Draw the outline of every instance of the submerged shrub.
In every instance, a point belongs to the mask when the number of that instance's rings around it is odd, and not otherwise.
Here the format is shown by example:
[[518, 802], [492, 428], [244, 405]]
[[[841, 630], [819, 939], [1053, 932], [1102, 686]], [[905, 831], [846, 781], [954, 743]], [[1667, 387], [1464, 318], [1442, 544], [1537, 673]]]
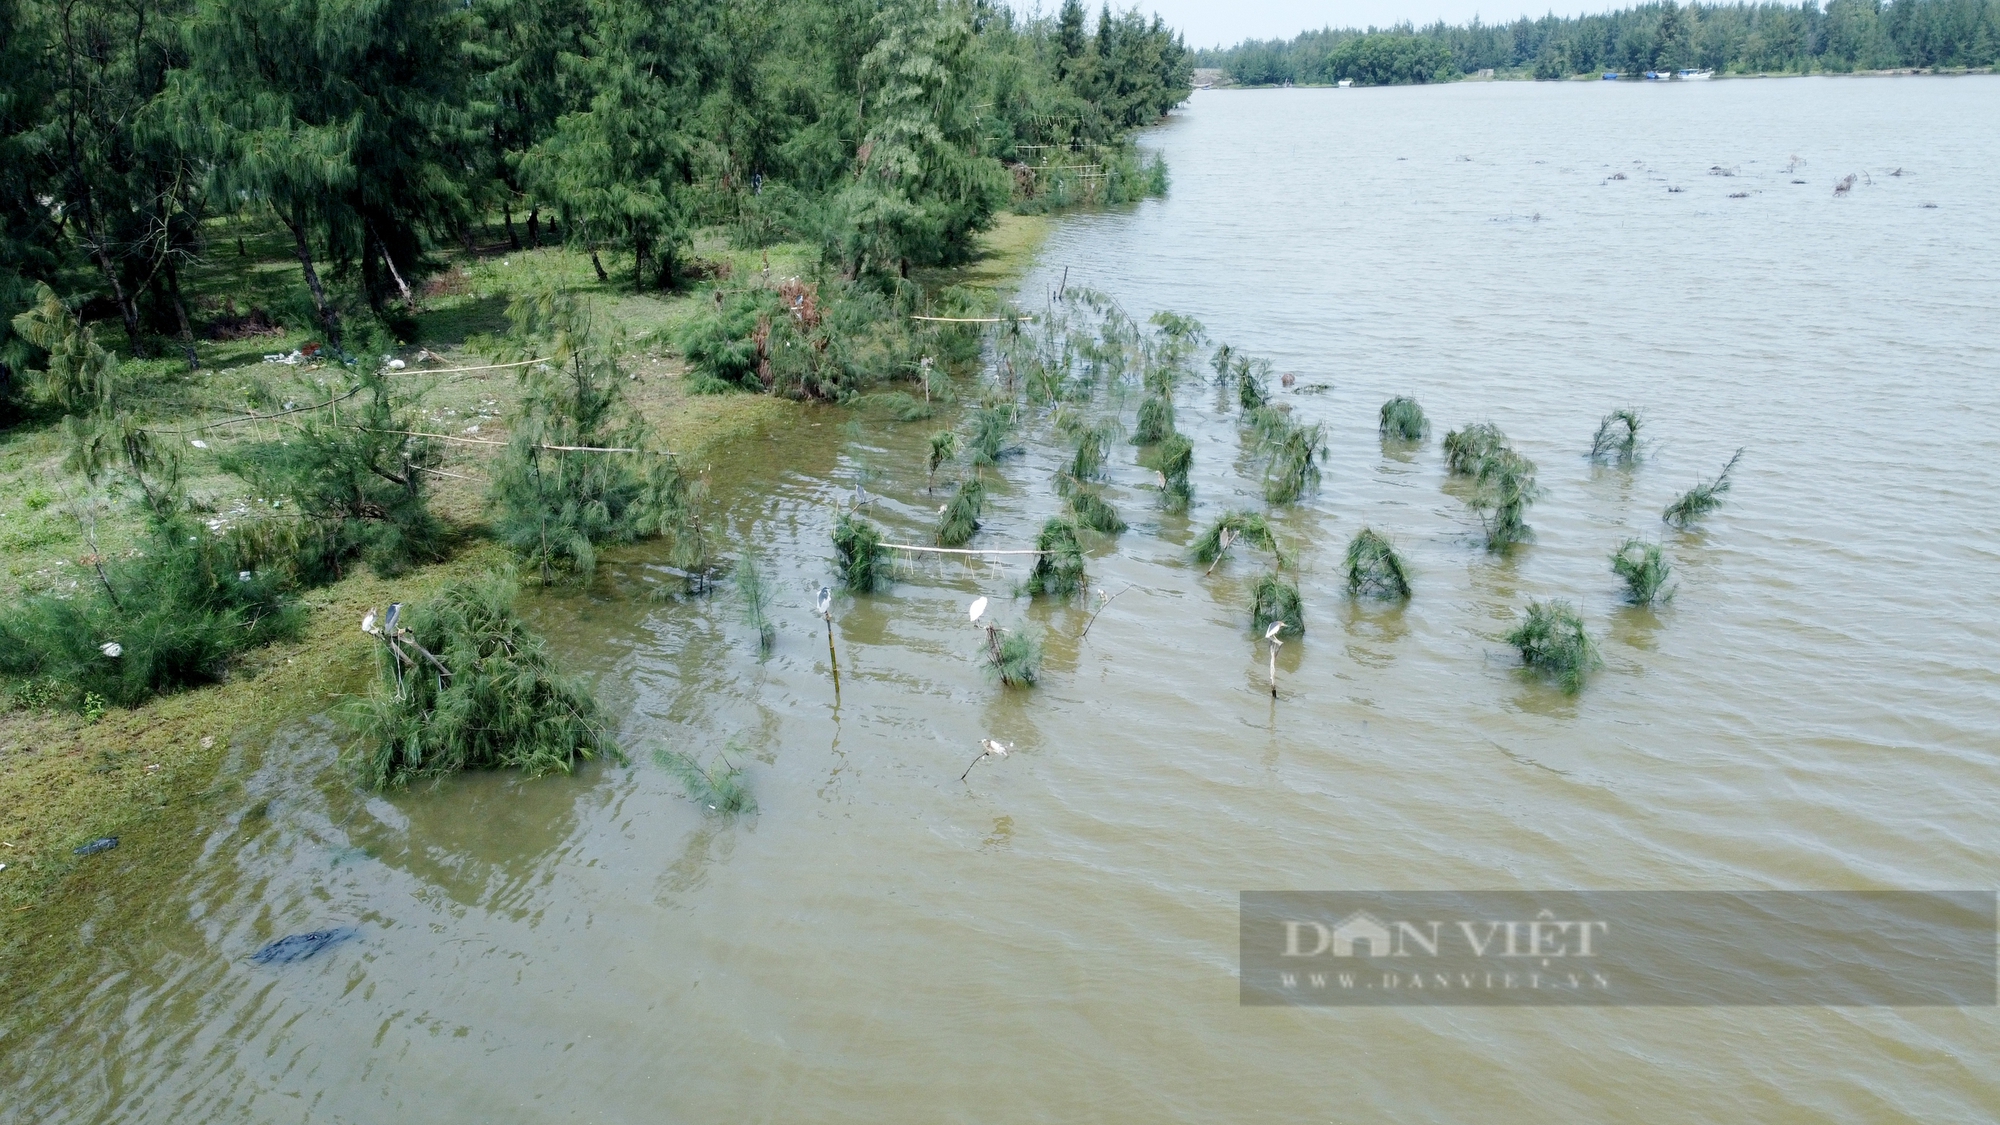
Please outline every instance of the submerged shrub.
[[1085, 560], [1073, 525], [1061, 518], [1046, 521], [1037, 538], [1036, 550], [1040, 551], [1028, 581], [1029, 593], [1065, 597], [1078, 593], [1085, 584]]
[[1128, 526], [1113, 506], [1095, 491], [1083, 488], [1072, 488], [1068, 497], [1073, 517], [1078, 525], [1105, 534], [1116, 534], [1125, 530]]
[[1593, 438], [1590, 456], [1593, 461], [1615, 460], [1618, 464], [1629, 465], [1635, 463], [1639, 457], [1642, 420], [1635, 410], [1621, 409], [1604, 416]]
[[838, 520], [832, 534], [836, 555], [836, 571], [845, 587], [852, 592], [866, 593], [887, 587], [891, 581], [891, 563], [879, 530], [869, 520], [851, 513], [843, 513]]
[[933, 433], [929, 438], [927, 491], [933, 486], [938, 469], [957, 455], [959, 442], [955, 431], [944, 430]]
[[1175, 433], [1159, 444], [1155, 452], [1155, 461], [1160, 477], [1163, 497], [1169, 510], [1178, 511], [1185, 509], [1191, 498], [1191, 486], [1188, 478], [1192, 463], [1193, 447], [1191, 441], [1183, 435]]
[[1031, 687], [1038, 681], [1043, 657], [1043, 646], [1039, 635], [1027, 628], [1016, 630], [1002, 630], [995, 626], [988, 626], [988, 667], [1003, 685], [1009, 687]]
[[1684, 528], [1722, 506], [1722, 496], [1731, 488], [1731, 474], [1745, 451], [1739, 448], [1713, 482], [1703, 480], [1664, 510], [1662, 519], [1677, 528]]
[[1508, 448], [1507, 438], [1497, 426], [1491, 423], [1468, 424], [1464, 429], [1448, 433], [1443, 442], [1447, 471], [1457, 475], [1477, 475], [1482, 465], [1494, 455]]
[[758, 633], [760, 650], [768, 651], [775, 641], [775, 628], [769, 617], [770, 593], [767, 583], [753, 555], [747, 552], [739, 558], [734, 571], [735, 586], [742, 602], [744, 622]]
[[1171, 400], [1162, 394], [1150, 394], [1140, 404], [1132, 443], [1138, 445], [1151, 445], [1159, 443], [1174, 433], [1174, 410]]
[[969, 541], [981, 525], [979, 518], [983, 509], [984, 485], [978, 477], [972, 477], [961, 482], [939, 518], [935, 534], [937, 545], [948, 547], [960, 547]]
[[1263, 365], [1246, 357], [1236, 357], [1232, 367], [1237, 380], [1239, 408], [1247, 412], [1266, 405], [1269, 397], [1263, 378]]
[[1229, 547], [1239, 543], [1247, 543], [1271, 551], [1282, 565], [1287, 561], [1265, 517], [1255, 512], [1239, 510], [1226, 513], [1209, 526], [1196, 541], [1191, 552], [1196, 562], [1205, 566], [1212, 565]]
[[971, 463], [976, 466], [992, 465], [1007, 454], [1015, 450], [1008, 445], [1016, 423], [1016, 412], [1013, 402], [988, 402], [975, 410], [969, 445]]
[[1272, 623], [1283, 622], [1284, 626], [1280, 636], [1299, 636], [1304, 632], [1302, 602], [1297, 586], [1275, 572], [1267, 572], [1259, 577], [1253, 588], [1253, 628], [1261, 635]]
[[1095, 480], [1102, 476], [1110, 444], [1116, 433], [1115, 423], [1103, 422], [1095, 424], [1078, 424], [1071, 427], [1077, 447], [1064, 473], [1073, 482], [1085, 482]]
[[710, 766], [704, 767], [692, 755], [682, 752], [660, 749], [655, 751], [655, 761], [681, 782], [690, 798], [710, 812], [725, 816], [756, 812], [756, 804], [741, 778], [742, 768], [729, 762], [720, 755]]
[[1414, 442], [1422, 440], [1429, 430], [1429, 423], [1419, 403], [1414, 399], [1399, 395], [1385, 403], [1380, 409], [1379, 432], [1383, 438], [1397, 441]]
[[531, 631], [513, 608], [517, 588], [505, 578], [493, 576], [452, 583], [424, 602], [403, 609], [398, 621], [383, 620], [378, 653], [378, 681], [357, 722], [359, 739], [351, 754], [365, 784], [378, 789], [404, 785], [412, 779], [467, 769], [518, 768], [532, 775], [571, 771], [577, 761], [617, 752], [595, 700], [582, 682], [558, 674], [540, 636]]
[[1480, 464], [1476, 480], [1477, 484], [1472, 506], [1481, 514], [1488, 549], [1497, 551], [1530, 538], [1533, 532], [1525, 522], [1525, 510], [1540, 495], [1533, 462], [1510, 449], [1503, 449], [1486, 457]]
[[1273, 450], [1266, 468], [1263, 496], [1268, 503], [1279, 504], [1294, 502], [1307, 492], [1316, 489], [1322, 476], [1317, 460], [1325, 451], [1324, 425], [1319, 423], [1288, 425], [1275, 437]]
[[1387, 538], [1365, 527], [1351, 540], [1344, 557], [1350, 595], [1386, 598], [1407, 598], [1412, 593], [1406, 565]]
[[1507, 635], [1507, 643], [1517, 648], [1526, 667], [1547, 676], [1567, 692], [1574, 693], [1580, 689], [1588, 673], [1601, 664], [1597, 651], [1580, 618], [1568, 601], [1556, 599], [1547, 602], [1531, 601], [1523, 621]]
[[1636, 539], [1627, 539], [1610, 557], [1612, 569], [1627, 584], [1629, 600], [1638, 605], [1648, 605], [1671, 597], [1671, 591], [1664, 591], [1671, 569], [1659, 544], [1649, 544]]

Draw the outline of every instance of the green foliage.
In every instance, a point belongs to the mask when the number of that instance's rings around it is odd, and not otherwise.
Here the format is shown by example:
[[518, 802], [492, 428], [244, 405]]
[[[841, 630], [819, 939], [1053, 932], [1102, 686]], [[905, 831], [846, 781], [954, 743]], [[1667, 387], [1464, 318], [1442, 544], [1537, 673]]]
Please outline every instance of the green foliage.
[[1447, 469], [1451, 474], [1471, 476], [1479, 473], [1483, 464], [1497, 453], [1510, 447], [1504, 433], [1493, 423], [1476, 423], [1446, 434], [1443, 445]]
[[596, 548], [684, 528], [699, 542], [699, 527], [689, 510], [687, 484], [670, 458], [645, 454], [645, 428], [623, 399], [623, 374], [616, 360], [620, 344], [588, 305], [560, 289], [548, 289], [516, 300], [508, 311], [514, 325], [514, 351], [543, 356], [546, 362], [521, 368], [522, 398], [510, 422], [510, 442], [492, 469], [489, 494], [496, 536], [539, 573], [543, 584], [587, 579], [595, 570]]
[[1077, 525], [1105, 534], [1116, 534], [1125, 530], [1128, 526], [1113, 506], [1094, 490], [1079, 487], [1071, 489], [1068, 497], [1072, 515]]
[[695, 758], [683, 752], [656, 749], [654, 756], [656, 762], [679, 780], [685, 788], [688, 796], [708, 812], [727, 817], [756, 812], [756, 803], [741, 778], [743, 768], [730, 762], [722, 754], [706, 768]]
[[1657, 601], [1670, 599], [1673, 591], [1664, 589], [1672, 569], [1660, 545], [1643, 542], [1637, 539], [1626, 539], [1610, 557], [1612, 569], [1627, 585], [1629, 601], [1637, 605], [1649, 605]]
[[1165, 439], [1155, 450], [1155, 464], [1162, 480], [1162, 493], [1169, 510], [1184, 510], [1191, 499], [1191, 485], [1188, 478], [1192, 463], [1193, 447], [1189, 439], [1177, 433]]
[[1018, 416], [1015, 404], [1007, 401], [991, 400], [980, 405], [974, 412], [969, 443], [970, 451], [969, 459], [974, 466], [994, 465], [1003, 456], [1016, 451], [1008, 444], [1013, 435]]
[[1546, 602], [1531, 601], [1523, 620], [1505, 639], [1520, 652], [1524, 666], [1545, 675], [1570, 694], [1579, 691], [1589, 672], [1600, 666], [1602, 662], [1583, 622], [1569, 602], [1559, 599]]
[[676, 344], [688, 362], [690, 389], [696, 393], [726, 393], [733, 390], [763, 390], [769, 386], [770, 365], [763, 348], [771, 332], [771, 303], [763, 291], [739, 291], [712, 305], [682, 325], [676, 337]]
[[1677, 528], [1686, 528], [1722, 506], [1722, 497], [1730, 490], [1732, 474], [1745, 450], [1739, 448], [1714, 481], [1700, 480], [1696, 486], [1665, 508], [1662, 519]]
[[1535, 480], [1535, 467], [1532, 461], [1509, 449], [1503, 449], [1486, 457], [1479, 465], [1472, 505], [1481, 515], [1488, 549], [1498, 551], [1530, 538], [1532, 533], [1525, 521], [1525, 511], [1539, 496], [1541, 491]]
[[1420, 442], [1429, 431], [1429, 423], [1419, 403], [1412, 398], [1400, 395], [1386, 402], [1380, 410], [1379, 433], [1385, 439], [1406, 442]]
[[[146, 556], [106, 566], [105, 587], [85, 588], [72, 598], [33, 596], [0, 610], [0, 676], [57, 685], [65, 705], [80, 706], [90, 693], [123, 707], [222, 677], [232, 655], [296, 633], [301, 617], [269, 577], [253, 571], [249, 581], [238, 578], [244, 560], [182, 510], [151, 517]], [[116, 658], [99, 649], [116, 643], [122, 651]]]
[[1086, 582], [1085, 562], [1074, 525], [1063, 519], [1053, 518], [1045, 522], [1037, 538], [1036, 549], [1042, 553], [1038, 555], [1028, 581], [1028, 588], [1031, 593], [1059, 597], [1068, 597], [1082, 590]]
[[961, 482], [939, 518], [936, 530], [936, 545], [947, 547], [961, 547], [970, 540], [981, 525], [979, 519], [983, 505], [985, 491], [983, 482], [976, 476]]
[[1351, 595], [1394, 599], [1410, 597], [1412, 590], [1406, 564], [1386, 537], [1365, 526], [1350, 542], [1345, 555], [1345, 567], [1348, 578], [1348, 589]]
[[879, 531], [870, 521], [852, 513], [843, 513], [838, 519], [832, 535], [835, 551], [836, 572], [848, 590], [859, 593], [868, 593], [887, 587], [892, 579], [892, 564]]
[[959, 444], [958, 437], [955, 431], [943, 430], [932, 434], [929, 439], [928, 452], [927, 489], [934, 484], [936, 474], [939, 468], [956, 456]]
[[1253, 627], [1261, 636], [1272, 623], [1284, 622], [1280, 637], [1297, 637], [1304, 633], [1302, 602], [1297, 585], [1275, 572], [1267, 572], [1259, 576], [1253, 587]]
[[1030, 687], [1038, 682], [1043, 658], [1043, 643], [1038, 633], [1027, 627], [1016, 630], [1004, 630], [988, 626], [988, 668], [1003, 685], [1012, 688]]
[[1280, 566], [1287, 565], [1288, 559], [1265, 517], [1255, 512], [1239, 510], [1226, 513], [1209, 526], [1197, 539], [1190, 553], [1197, 564], [1211, 566], [1230, 548], [1238, 544], [1247, 544], [1271, 551]]
[[1269, 394], [1264, 381], [1264, 364], [1239, 355], [1235, 360], [1232, 369], [1237, 379], [1238, 405], [1246, 414], [1266, 406], [1269, 400]]
[[580, 682], [559, 674], [542, 641], [514, 611], [515, 585], [502, 577], [492, 576], [450, 584], [428, 600], [403, 609], [395, 637], [378, 637], [378, 684], [356, 717], [357, 740], [349, 754], [364, 784], [377, 789], [400, 787], [415, 779], [469, 769], [517, 768], [531, 775], [572, 771], [577, 761], [617, 752], [594, 698]]
[[1110, 422], [1077, 425], [1073, 429], [1076, 448], [1065, 474], [1070, 482], [1089, 482], [1101, 478], [1107, 458], [1108, 447], [1116, 432], [1115, 425]]
[[1593, 461], [1615, 460], [1619, 464], [1628, 466], [1637, 462], [1640, 455], [1640, 435], [1642, 421], [1637, 412], [1627, 409], [1620, 409], [1604, 416], [1593, 438], [1590, 456]]
[[1132, 443], [1139, 445], [1153, 445], [1165, 440], [1175, 432], [1173, 403], [1169, 397], [1155, 393], [1145, 397], [1139, 408]]
[[313, 586], [340, 577], [349, 561], [359, 556], [380, 576], [392, 576], [443, 556], [446, 530], [428, 509], [426, 471], [439, 461], [429, 441], [411, 434], [421, 426], [417, 402], [399, 400], [380, 371], [360, 374], [350, 405], [305, 413], [283, 440], [251, 443], [223, 455], [222, 467], [240, 475], [264, 496], [288, 500], [289, 517], [271, 516], [238, 532], [273, 556], [288, 555], [296, 581]]
[[733, 575], [737, 592], [742, 604], [743, 621], [758, 633], [760, 651], [767, 653], [775, 642], [775, 628], [769, 616], [771, 595], [768, 584], [754, 556], [746, 551], [738, 560]]
[[1325, 440], [1323, 423], [1305, 424], [1288, 424], [1273, 439], [1273, 448], [1265, 471], [1264, 496], [1267, 503], [1276, 504], [1293, 503], [1309, 491], [1316, 490], [1322, 477], [1318, 461], [1325, 453]]
[[111, 408], [116, 359], [96, 343], [94, 331], [74, 315], [47, 284], [37, 284], [32, 307], [12, 318], [12, 329], [23, 341], [46, 352], [43, 369], [35, 373], [33, 384], [40, 397], [64, 412], [81, 414]]

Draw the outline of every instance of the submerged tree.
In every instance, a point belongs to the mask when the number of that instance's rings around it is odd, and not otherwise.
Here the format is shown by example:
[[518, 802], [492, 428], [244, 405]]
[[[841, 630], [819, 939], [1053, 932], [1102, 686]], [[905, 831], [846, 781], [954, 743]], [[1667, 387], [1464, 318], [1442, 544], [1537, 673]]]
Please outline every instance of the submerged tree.
[[1059, 597], [1068, 597], [1082, 590], [1086, 580], [1084, 557], [1073, 525], [1064, 519], [1054, 518], [1045, 522], [1037, 538], [1036, 549], [1039, 553], [1027, 584], [1029, 593]]
[[656, 762], [681, 782], [689, 797], [706, 810], [725, 817], [756, 812], [756, 804], [742, 778], [742, 767], [730, 762], [724, 754], [718, 754], [715, 761], [705, 767], [693, 756], [684, 752], [656, 749], [654, 756]]
[[1488, 549], [1498, 551], [1531, 538], [1532, 532], [1525, 520], [1525, 511], [1540, 495], [1533, 462], [1510, 449], [1503, 449], [1486, 457], [1479, 465], [1472, 505], [1481, 515]]
[[1255, 512], [1239, 510], [1226, 513], [1209, 526], [1197, 539], [1190, 553], [1198, 564], [1211, 567], [1236, 543], [1247, 543], [1270, 551], [1282, 567], [1289, 562], [1265, 517]]
[[1523, 620], [1505, 639], [1520, 652], [1524, 666], [1550, 678], [1566, 692], [1573, 694], [1580, 689], [1587, 675], [1602, 662], [1581, 618], [1567, 601], [1558, 599], [1546, 602], [1531, 601]]
[[736, 588], [742, 603], [744, 622], [758, 633], [760, 651], [769, 652], [775, 640], [775, 629], [768, 613], [771, 597], [767, 582], [754, 556], [746, 551], [738, 560], [734, 573]]
[[1163, 498], [1169, 511], [1184, 511], [1191, 498], [1191, 486], [1189, 481], [1193, 452], [1192, 443], [1183, 435], [1176, 433], [1161, 443], [1155, 451], [1155, 461], [1160, 477]]
[[1506, 435], [1493, 423], [1468, 424], [1464, 429], [1448, 433], [1443, 442], [1447, 470], [1455, 475], [1468, 476], [1477, 475], [1485, 462], [1500, 452], [1509, 448]]
[[927, 480], [927, 492], [933, 488], [938, 469], [957, 455], [958, 447], [958, 436], [955, 431], [944, 430], [933, 433], [929, 438]]
[[1321, 478], [1318, 460], [1325, 452], [1326, 447], [1323, 423], [1289, 424], [1272, 440], [1272, 451], [1266, 470], [1264, 485], [1264, 499], [1271, 504], [1293, 503], [1307, 492], [1317, 488]]
[[1072, 487], [1068, 496], [1071, 512], [1078, 526], [1106, 534], [1116, 534], [1125, 530], [1128, 526], [1114, 507], [1095, 490], [1082, 487]]
[[1039, 679], [1043, 657], [1043, 646], [1039, 634], [1026, 627], [1010, 631], [991, 624], [987, 629], [987, 660], [989, 669], [1004, 686], [1015, 688], [1033, 686]]
[[1419, 403], [1412, 398], [1400, 395], [1385, 403], [1380, 409], [1379, 432], [1383, 439], [1407, 442], [1421, 441], [1429, 431], [1429, 423]]
[[1714, 481], [1703, 480], [1664, 510], [1662, 519], [1677, 528], [1685, 528], [1722, 506], [1722, 496], [1730, 490], [1732, 473], [1745, 451], [1739, 448]]
[[1295, 583], [1272, 571], [1259, 576], [1253, 588], [1252, 627], [1262, 635], [1273, 623], [1282, 622], [1284, 627], [1280, 635], [1296, 637], [1304, 632], [1301, 596]]
[[372, 610], [363, 626], [379, 638], [377, 686], [357, 720], [359, 740], [350, 752], [365, 784], [378, 789], [404, 785], [413, 779], [466, 769], [517, 768], [533, 774], [572, 771], [577, 762], [617, 751], [598, 705], [584, 684], [559, 674], [541, 639], [514, 611], [514, 583], [496, 576], [455, 582], [414, 607], [393, 607], [379, 618]]
[[983, 482], [977, 477], [970, 477], [960, 483], [951, 499], [940, 514], [935, 534], [937, 545], [947, 547], [960, 547], [969, 542], [979, 527], [985, 491]]
[[1350, 542], [1345, 555], [1345, 564], [1350, 595], [1391, 599], [1409, 597], [1412, 593], [1407, 566], [1387, 538], [1365, 526]]
[[1155, 393], [1147, 396], [1140, 405], [1132, 441], [1135, 445], [1153, 445], [1165, 440], [1176, 431], [1172, 399], [1163, 394]]
[[1660, 546], [1635, 539], [1626, 539], [1610, 557], [1612, 569], [1627, 584], [1629, 601], [1637, 605], [1648, 605], [1671, 598], [1673, 592], [1664, 588], [1672, 570]]
[[1016, 405], [1010, 401], [989, 400], [978, 407], [974, 415], [970, 446], [970, 461], [975, 466], [993, 465], [1003, 456], [1014, 451], [1008, 444], [1017, 422]]
[[832, 534], [836, 555], [836, 570], [846, 588], [852, 592], [865, 593], [888, 587], [892, 579], [890, 558], [879, 531], [869, 520], [852, 513], [841, 513]]
[[1636, 410], [1620, 409], [1604, 416], [1593, 438], [1590, 456], [1593, 461], [1612, 460], [1621, 465], [1636, 464], [1640, 454], [1640, 435], [1642, 421]]

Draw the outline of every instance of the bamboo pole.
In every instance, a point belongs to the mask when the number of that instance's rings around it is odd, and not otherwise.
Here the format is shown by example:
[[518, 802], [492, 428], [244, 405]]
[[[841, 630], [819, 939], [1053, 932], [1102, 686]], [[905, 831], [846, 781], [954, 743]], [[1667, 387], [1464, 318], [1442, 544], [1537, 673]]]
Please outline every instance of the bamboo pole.
[[936, 547], [887, 543], [882, 543], [881, 547], [903, 550], [947, 554], [988, 555], [1034, 555], [1038, 556], [1051, 553], [1037, 550], [1021, 549], [972, 549]]

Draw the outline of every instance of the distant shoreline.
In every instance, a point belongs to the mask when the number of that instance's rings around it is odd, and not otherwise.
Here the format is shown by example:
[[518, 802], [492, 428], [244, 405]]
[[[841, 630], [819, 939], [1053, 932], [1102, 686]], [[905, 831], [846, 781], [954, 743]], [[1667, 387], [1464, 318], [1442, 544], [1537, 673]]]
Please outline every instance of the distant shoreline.
[[[1940, 68], [1900, 68], [1842, 71], [1714, 73], [1706, 81], [1778, 79], [1813, 77], [1849, 78], [1862, 77], [1958, 77], [2000, 73], [2000, 68], [1992, 67]], [[1464, 82], [1603, 82], [1601, 73], [1574, 75], [1559, 79], [1536, 79], [1527, 67], [1515, 71], [1463, 75], [1443, 82], [1427, 83], [1387, 83], [1372, 87], [1356, 85], [1348, 88], [1380, 88], [1386, 86], [1449, 85]], [[1337, 89], [1333, 83], [1242, 84], [1234, 81], [1215, 68], [1200, 68], [1195, 71], [1194, 85], [1197, 91], [1212, 90]], [[1621, 77], [1618, 81], [1649, 81], [1635, 76], [1629, 78]], [[1684, 80], [1675, 78], [1666, 81], [1680, 82]]]

